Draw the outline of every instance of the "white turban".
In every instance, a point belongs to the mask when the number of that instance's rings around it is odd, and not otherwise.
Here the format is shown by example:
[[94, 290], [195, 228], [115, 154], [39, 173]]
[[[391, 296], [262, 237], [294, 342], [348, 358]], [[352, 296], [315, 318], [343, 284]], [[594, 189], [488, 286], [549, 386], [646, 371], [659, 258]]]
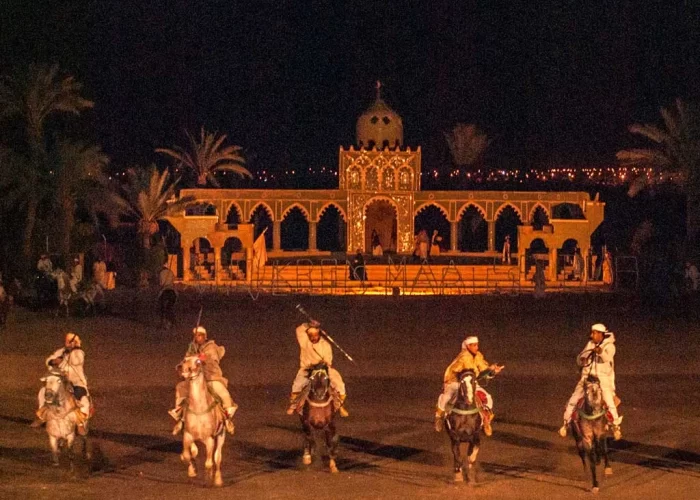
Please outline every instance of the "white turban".
[[467, 346], [471, 344], [479, 343], [479, 340], [477, 336], [469, 336], [464, 340], [462, 344], [462, 348], [463, 350], [467, 349]]
[[205, 328], [201, 326], [199, 326], [193, 329], [193, 334], [195, 335], [200, 334], [207, 335], [207, 332]]
[[605, 325], [601, 323], [596, 324], [592, 325], [591, 330], [593, 331], [597, 331], [603, 333], [607, 333], [607, 329]]

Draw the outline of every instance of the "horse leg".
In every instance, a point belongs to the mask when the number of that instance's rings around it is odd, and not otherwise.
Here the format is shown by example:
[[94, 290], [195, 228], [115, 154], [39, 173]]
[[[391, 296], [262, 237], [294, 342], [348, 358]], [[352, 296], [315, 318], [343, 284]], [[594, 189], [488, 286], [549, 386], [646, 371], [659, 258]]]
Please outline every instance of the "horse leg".
[[206, 454], [206, 458], [205, 463], [206, 474], [209, 480], [212, 481], [214, 472], [213, 468], [214, 464], [213, 457], [214, 454], [215, 440], [213, 436], [210, 436], [205, 439]]
[[454, 482], [463, 482], [464, 478], [462, 468], [461, 443], [458, 439], [451, 437], [453, 457], [453, 464]]
[[606, 476], [613, 474], [613, 470], [611, 466], [609, 461], [608, 450], [607, 439], [604, 435], [600, 437], [601, 445], [601, 453], [603, 458], [604, 466], [604, 472]]
[[468, 453], [468, 468], [467, 475], [468, 481], [470, 485], [474, 485], [476, 482], [476, 472], [475, 465], [478, 453], [480, 448], [478, 443], [470, 443]]
[[338, 438], [333, 420], [327, 425], [324, 431], [325, 433], [326, 445], [329, 455], [329, 467], [331, 473], [338, 473], [338, 469], [335, 461], [338, 442]]
[[596, 470], [596, 452], [594, 444], [592, 442], [587, 444], [587, 452], [592, 482], [592, 487], [591, 491], [594, 493], [598, 493], [599, 487]]
[[214, 485], [219, 487], [223, 485], [222, 477], [221, 472], [222, 454], [222, 450], [226, 435], [224, 431], [216, 438], [216, 448], [214, 454], [215, 469], [214, 480]]
[[73, 446], [75, 437], [75, 433], [70, 433], [66, 438], [66, 450], [69, 462], [69, 468], [71, 472], [74, 472], [74, 465]]
[[192, 478], [197, 476], [194, 460], [192, 458], [191, 449], [194, 440], [192, 436], [189, 432], [185, 431], [183, 434], [183, 450], [181, 454], [181, 460], [188, 463], [188, 477]]
[[302, 424], [302, 428], [304, 435], [303, 465], [310, 465], [312, 461], [312, 452], [314, 448], [314, 440], [311, 427], [308, 422], [304, 420], [303, 415], [301, 418]]
[[52, 465], [54, 466], [58, 466], [59, 464], [59, 455], [58, 442], [58, 438], [57, 438], [53, 436], [49, 436], [50, 445], [52, 453]]

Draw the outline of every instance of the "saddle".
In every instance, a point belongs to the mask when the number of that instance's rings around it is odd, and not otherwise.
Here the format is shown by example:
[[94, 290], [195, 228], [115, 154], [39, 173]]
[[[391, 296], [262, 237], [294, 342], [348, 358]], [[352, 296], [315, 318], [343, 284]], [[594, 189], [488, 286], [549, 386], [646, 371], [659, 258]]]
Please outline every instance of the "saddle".
[[[295, 401], [295, 412], [300, 415], [301, 415], [306, 402], [307, 402], [310, 390], [310, 384], [307, 383], [303, 388], [299, 395]], [[335, 413], [339, 411], [342, 405], [342, 401], [339, 394], [332, 387], [329, 390], [331, 396], [333, 408], [333, 412]]]
[[[582, 410], [585, 402], [585, 398], [583, 397], [578, 400], [575, 410], [574, 410], [571, 421], [573, 425], [580, 426], [581, 416]], [[608, 424], [612, 425], [613, 419], [612, 415], [608, 409], [607, 405], [604, 404], [605, 414]], [[616, 407], [619, 407], [622, 402], [620, 398], [615, 394], [614, 399]]]

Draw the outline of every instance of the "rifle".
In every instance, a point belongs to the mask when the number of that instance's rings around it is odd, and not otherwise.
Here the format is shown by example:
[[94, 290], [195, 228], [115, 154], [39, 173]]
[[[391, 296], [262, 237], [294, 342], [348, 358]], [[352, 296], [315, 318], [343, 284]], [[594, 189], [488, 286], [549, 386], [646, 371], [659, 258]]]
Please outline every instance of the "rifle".
[[[321, 335], [327, 340], [331, 343], [351, 362], [355, 363], [354, 359], [343, 349], [341, 348], [325, 330], [319, 328]], [[296, 309], [310, 321], [315, 321], [301, 305], [301, 304], [296, 305]]]

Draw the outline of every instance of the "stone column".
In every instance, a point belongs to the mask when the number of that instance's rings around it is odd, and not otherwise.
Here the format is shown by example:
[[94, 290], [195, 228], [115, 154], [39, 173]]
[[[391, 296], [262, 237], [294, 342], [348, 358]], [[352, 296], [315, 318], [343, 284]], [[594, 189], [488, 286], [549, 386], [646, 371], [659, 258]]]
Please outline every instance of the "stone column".
[[183, 270], [183, 281], [188, 283], [191, 279], [191, 269], [190, 271], [191, 257], [190, 248], [187, 246], [182, 246]]
[[450, 245], [451, 251], [455, 252], [458, 251], [458, 229], [459, 223], [456, 221], [452, 221], [450, 224]]
[[496, 233], [495, 229], [496, 221], [488, 221], [488, 251], [495, 251]]
[[273, 221], [273, 250], [278, 251], [281, 249], [281, 221]]
[[221, 257], [222, 247], [218, 247], [214, 246], [213, 248], [214, 254], [214, 273], [215, 283], [217, 286], [220, 284], [221, 264]]
[[549, 254], [549, 280], [553, 281], [557, 281], [557, 266], [558, 248], [551, 248]]
[[317, 251], [317, 222], [309, 222], [308, 225], [309, 230], [308, 237], [308, 251]]

